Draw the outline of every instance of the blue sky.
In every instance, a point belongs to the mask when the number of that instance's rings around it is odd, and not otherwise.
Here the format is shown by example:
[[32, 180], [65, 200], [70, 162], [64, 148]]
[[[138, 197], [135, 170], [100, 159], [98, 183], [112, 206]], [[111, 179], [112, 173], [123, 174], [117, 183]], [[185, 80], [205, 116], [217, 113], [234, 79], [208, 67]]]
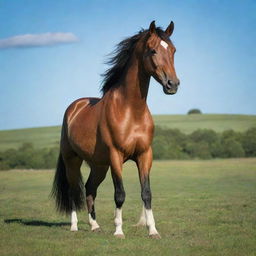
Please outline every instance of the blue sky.
[[[61, 124], [64, 111], [69, 104], [75, 99], [86, 96], [100, 96], [101, 75], [107, 67], [104, 63], [107, 54], [113, 51], [116, 44], [126, 37], [134, 34], [142, 28], [147, 28], [152, 20], [156, 20], [156, 24], [165, 28], [172, 19], [175, 24], [175, 28], [172, 39], [177, 49], [175, 60], [176, 71], [181, 83], [179, 92], [173, 96], [165, 95], [162, 91], [161, 86], [152, 79], [148, 98], [148, 104], [153, 114], [186, 114], [190, 108], [199, 108], [205, 113], [256, 114], [256, 92], [255, 88], [256, 60], [256, 1], [251, 0], [229, 1], [205, 0], [177, 1], [148, 1], [144, 0], [130, 1], [92, 1], [76, 0], [72, 1], [62, 0], [49, 1], [17, 0], [0, 0], [0, 129], [9, 129], [55, 125]], [[23, 42], [27, 40], [28, 34], [33, 35], [34, 44], [18, 47]], [[37, 45], [43, 40], [47, 41], [41, 45]]]

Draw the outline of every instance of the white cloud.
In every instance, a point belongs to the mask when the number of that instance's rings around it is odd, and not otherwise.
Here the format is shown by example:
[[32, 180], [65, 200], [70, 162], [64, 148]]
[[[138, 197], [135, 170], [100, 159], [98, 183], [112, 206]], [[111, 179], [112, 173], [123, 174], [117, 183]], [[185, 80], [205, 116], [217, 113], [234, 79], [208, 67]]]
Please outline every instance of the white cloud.
[[0, 39], [0, 49], [7, 48], [11, 48], [30, 47], [39, 47], [51, 45], [65, 44], [69, 43], [73, 43], [78, 41], [78, 38], [72, 33], [45, 33], [41, 34], [30, 34], [18, 35], [16, 36], [3, 39]]

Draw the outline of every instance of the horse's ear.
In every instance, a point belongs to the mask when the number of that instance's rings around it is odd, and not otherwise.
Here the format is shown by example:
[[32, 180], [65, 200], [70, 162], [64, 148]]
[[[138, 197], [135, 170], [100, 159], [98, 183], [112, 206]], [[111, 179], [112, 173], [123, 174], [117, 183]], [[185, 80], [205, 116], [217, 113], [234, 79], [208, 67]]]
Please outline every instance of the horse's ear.
[[172, 20], [171, 22], [167, 28], [166, 27], [165, 33], [169, 38], [172, 34], [174, 29], [174, 24]]
[[150, 34], [156, 33], [156, 30], [155, 21], [152, 21], [149, 27], [149, 30]]

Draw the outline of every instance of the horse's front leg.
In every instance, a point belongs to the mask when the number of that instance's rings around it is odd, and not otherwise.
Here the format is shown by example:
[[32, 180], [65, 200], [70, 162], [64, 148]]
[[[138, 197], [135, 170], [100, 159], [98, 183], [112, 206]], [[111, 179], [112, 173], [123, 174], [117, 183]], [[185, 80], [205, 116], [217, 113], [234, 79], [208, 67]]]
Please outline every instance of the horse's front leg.
[[143, 203], [142, 209], [141, 213], [138, 223], [133, 226], [139, 227], [142, 226], [146, 226], [146, 215], [145, 211], [144, 202]]
[[157, 238], [157, 239], [161, 238], [155, 226], [155, 222], [152, 209], [151, 206], [151, 200], [152, 198], [150, 186], [150, 181], [149, 177], [150, 171], [152, 164], [152, 150], [150, 147], [149, 149], [141, 154], [137, 157], [136, 161], [138, 168], [141, 187], [141, 195], [144, 205], [143, 207], [141, 216], [138, 224], [144, 224], [145, 222], [148, 227], [149, 231], [149, 236], [153, 238]]
[[122, 228], [122, 223], [123, 225], [122, 218], [122, 206], [125, 200], [125, 191], [123, 186], [122, 175], [122, 169], [123, 159], [119, 152], [117, 151], [112, 151], [111, 154], [111, 171], [114, 187], [115, 192], [114, 193], [114, 198], [116, 206], [115, 213], [115, 217], [114, 221], [116, 228], [114, 235], [119, 238], [125, 238]]

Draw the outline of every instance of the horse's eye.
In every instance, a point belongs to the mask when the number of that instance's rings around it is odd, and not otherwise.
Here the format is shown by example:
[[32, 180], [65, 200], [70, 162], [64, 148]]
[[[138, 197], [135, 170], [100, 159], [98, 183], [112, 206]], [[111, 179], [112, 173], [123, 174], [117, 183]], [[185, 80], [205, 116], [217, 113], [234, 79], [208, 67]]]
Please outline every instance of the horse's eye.
[[156, 54], [156, 50], [155, 49], [151, 49], [150, 52], [153, 56], [154, 55]]

